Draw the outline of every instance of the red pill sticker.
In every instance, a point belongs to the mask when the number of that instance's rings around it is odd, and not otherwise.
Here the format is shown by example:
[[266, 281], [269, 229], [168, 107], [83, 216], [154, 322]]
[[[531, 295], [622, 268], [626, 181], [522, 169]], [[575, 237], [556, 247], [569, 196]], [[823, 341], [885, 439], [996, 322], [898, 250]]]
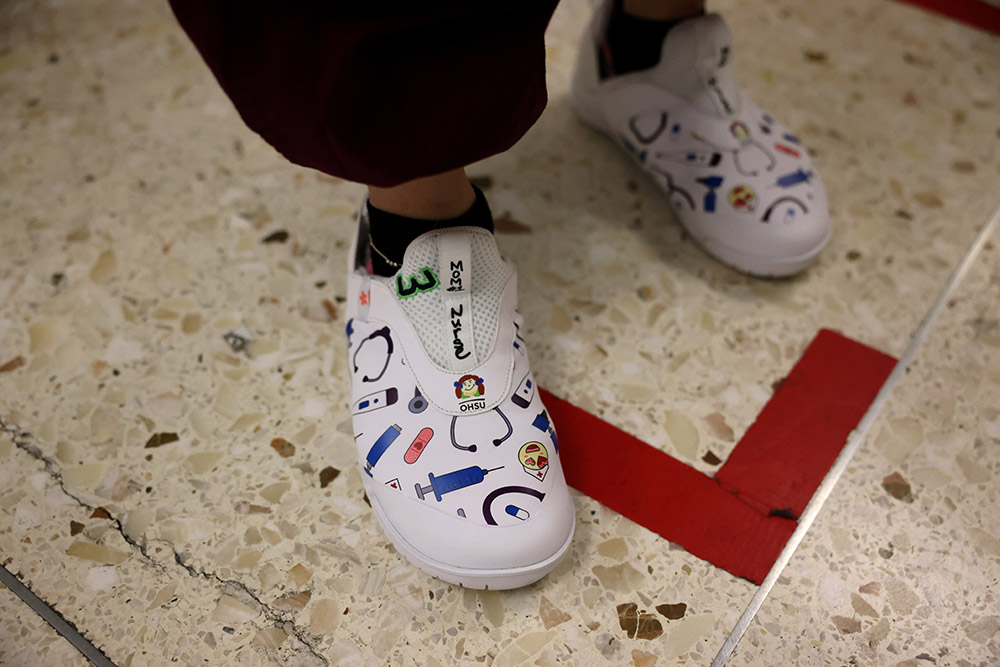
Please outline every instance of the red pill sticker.
[[428, 427], [424, 427], [418, 434], [404, 455], [404, 461], [409, 464], [415, 463], [426, 446], [433, 436], [433, 430]]

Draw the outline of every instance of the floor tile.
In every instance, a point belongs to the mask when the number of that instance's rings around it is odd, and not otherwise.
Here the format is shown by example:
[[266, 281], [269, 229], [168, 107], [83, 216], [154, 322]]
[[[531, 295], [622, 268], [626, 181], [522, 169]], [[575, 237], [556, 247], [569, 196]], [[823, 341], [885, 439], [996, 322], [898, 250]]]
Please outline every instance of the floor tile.
[[[332, 664], [562, 663], [703, 664], [713, 655], [755, 589], [579, 495], [577, 539], [567, 560], [540, 584], [512, 593], [462, 591], [422, 575], [392, 551], [363, 500], [346, 403], [342, 305], [345, 257], [362, 188], [288, 165], [243, 125], [163, 4], [8, 2], [0, 8], [0, 90], [9, 102], [0, 118], [0, 368], [0, 420], [21, 435], [0, 444], [0, 549], [20, 576], [120, 664], [156, 664], [170, 656], [262, 664], [323, 658]], [[707, 452], [723, 460], [821, 325], [898, 355], [996, 199], [999, 40], [893, 2], [745, 2], [720, 3], [735, 31], [738, 70], [752, 96], [801, 133], [830, 191], [837, 235], [817, 266], [793, 281], [761, 281], [738, 275], [707, 258], [686, 237], [656, 190], [609, 142], [572, 119], [566, 90], [587, 11], [583, 3], [562, 3], [548, 37], [549, 110], [517, 148], [471, 169], [493, 181], [487, 192], [495, 212], [529, 226], [528, 234], [500, 233], [501, 250], [516, 259], [536, 376], [544, 386], [707, 473]], [[630, 640], [618, 622], [620, 604], [655, 618], [662, 635]], [[666, 414], [692, 426], [674, 441], [664, 427]], [[137, 656], [128, 636], [148, 636], [150, 654]], [[287, 458], [271, 444], [278, 437], [296, 446]]]
[[9, 589], [0, 584], [0, 664], [15, 666], [24, 666], [38, 664], [63, 665], [67, 667], [84, 667], [90, 663], [66, 640], [57, 633], [39, 616]]
[[1000, 293], [1000, 233], [995, 234], [941, 317], [833, 494], [737, 649], [732, 665], [812, 664], [985, 665], [1000, 661], [1000, 605], [996, 590], [1000, 559], [1000, 506], [995, 489], [1000, 461], [1000, 336], [996, 308]]

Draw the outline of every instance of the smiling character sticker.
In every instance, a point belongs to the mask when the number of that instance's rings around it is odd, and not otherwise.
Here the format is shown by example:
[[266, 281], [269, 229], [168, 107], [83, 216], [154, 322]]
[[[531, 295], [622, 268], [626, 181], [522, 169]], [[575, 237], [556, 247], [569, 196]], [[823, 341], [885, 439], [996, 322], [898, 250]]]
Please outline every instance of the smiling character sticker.
[[469, 374], [461, 377], [458, 381], [454, 383], [456, 398], [460, 400], [484, 396], [485, 392], [484, 381], [478, 376]]
[[548, 454], [546, 448], [539, 442], [533, 441], [524, 444], [520, 449], [518, 455], [519, 460], [525, 472], [539, 480], [542, 481], [548, 472], [549, 466]]

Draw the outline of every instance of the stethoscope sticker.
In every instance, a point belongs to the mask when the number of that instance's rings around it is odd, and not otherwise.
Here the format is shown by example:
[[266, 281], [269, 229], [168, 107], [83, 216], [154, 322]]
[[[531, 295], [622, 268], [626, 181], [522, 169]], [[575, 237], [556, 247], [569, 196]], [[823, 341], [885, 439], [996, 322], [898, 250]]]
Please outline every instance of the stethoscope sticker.
[[768, 150], [766, 146], [752, 137], [746, 124], [741, 121], [734, 121], [730, 127], [730, 131], [734, 138], [740, 143], [740, 147], [734, 152], [734, 159], [737, 170], [744, 176], [757, 176], [761, 170], [770, 172], [775, 166], [777, 161], [773, 154]]
[[[362, 382], [375, 382], [382, 378], [388, 367], [394, 348], [389, 329], [387, 326], [373, 332], [361, 341], [356, 349], [352, 358], [353, 367], [353, 371], [356, 375], [359, 371], [358, 356], [365, 347], [367, 343], [377, 338], [383, 339], [386, 345], [385, 356], [381, 363], [381, 367], [378, 373], [373, 377], [366, 373], [362, 378]], [[370, 356], [375, 359], [374, 353], [365, 356]], [[367, 362], [363, 356], [362, 363]], [[369, 346], [369, 350], [373, 349]]]
[[[463, 445], [458, 442], [456, 436], [456, 424], [459, 417], [453, 416], [451, 421], [450, 434], [452, 446], [463, 451], [476, 452], [478, 448], [476, 444]], [[511, 423], [505, 414], [498, 407], [493, 409], [500, 416], [504, 423], [506, 428], [506, 432], [503, 436], [493, 439], [493, 444], [498, 447], [511, 437], [513, 430]]]
[[422, 413], [427, 408], [428, 404], [427, 400], [423, 397], [418, 388], [415, 388], [414, 393], [414, 397], [408, 402], [408, 409], [411, 413], [416, 414]]

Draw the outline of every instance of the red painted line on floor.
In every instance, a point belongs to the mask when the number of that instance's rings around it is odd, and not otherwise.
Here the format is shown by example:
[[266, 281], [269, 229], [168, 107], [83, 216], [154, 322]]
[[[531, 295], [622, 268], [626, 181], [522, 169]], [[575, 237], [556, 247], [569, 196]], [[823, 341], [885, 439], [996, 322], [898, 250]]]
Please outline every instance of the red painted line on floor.
[[695, 556], [711, 562], [735, 575], [760, 583], [794, 530], [796, 522], [783, 518], [766, 516], [724, 490], [711, 478], [579, 408], [541, 389], [543, 400], [557, 430], [560, 444], [560, 457], [568, 484], [639, 524], [682, 546]]
[[858, 424], [894, 367], [896, 360], [890, 356], [829, 330], [821, 330], [746, 433], [715, 476], [722, 486], [763, 512], [780, 511], [794, 519], [800, 515], [841, 451], [849, 434]]
[[1000, 35], [1000, 9], [980, 0], [896, 0], [903, 3], [915, 5], [935, 13], [943, 15], [984, 31]]
[[[569, 485], [726, 571], [760, 585], [797, 525], [793, 518], [805, 506], [895, 364], [891, 357], [825, 329], [814, 340], [730, 456], [716, 478], [710, 477], [541, 388], [543, 399], [559, 435], [561, 459]], [[772, 515], [774, 509], [789, 510], [788, 514]]]

